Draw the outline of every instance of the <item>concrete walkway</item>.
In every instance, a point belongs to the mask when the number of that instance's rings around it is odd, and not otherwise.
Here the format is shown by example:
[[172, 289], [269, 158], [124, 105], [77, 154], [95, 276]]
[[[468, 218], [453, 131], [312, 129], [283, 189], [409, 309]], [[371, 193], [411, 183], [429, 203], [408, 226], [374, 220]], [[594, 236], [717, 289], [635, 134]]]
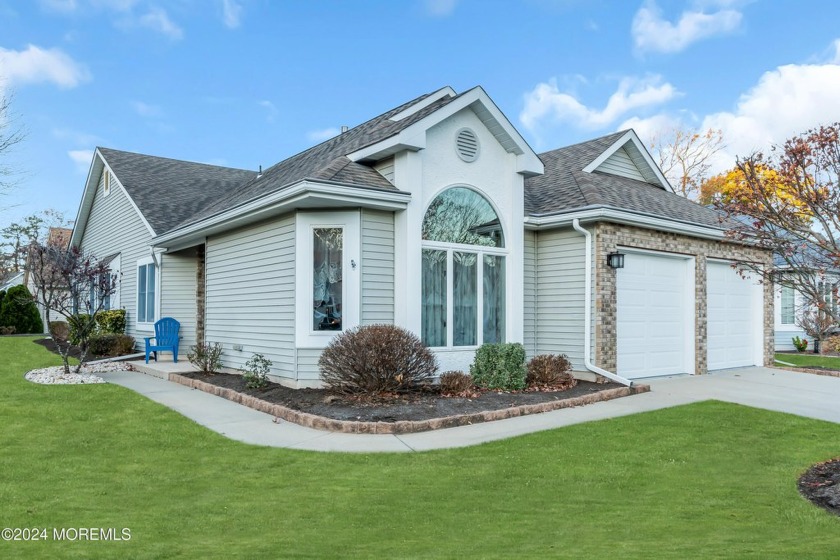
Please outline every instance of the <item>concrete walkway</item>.
[[138, 372], [116, 372], [101, 374], [107, 381], [129, 388], [176, 411], [200, 424], [229, 438], [249, 444], [318, 451], [373, 452], [401, 452], [463, 447], [584, 422], [638, 413], [706, 400], [714, 399], [840, 423], [840, 378], [820, 376], [767, 368], [756, 367], [729, 370], [702, 376], [685, 376], [650, 380], [651, 392], [585, 406], [473, 425], [420, 433], [393, 435], [348, 434], [319, 431], [283, 421], [274, 422], [274, 417], [209, 394]]

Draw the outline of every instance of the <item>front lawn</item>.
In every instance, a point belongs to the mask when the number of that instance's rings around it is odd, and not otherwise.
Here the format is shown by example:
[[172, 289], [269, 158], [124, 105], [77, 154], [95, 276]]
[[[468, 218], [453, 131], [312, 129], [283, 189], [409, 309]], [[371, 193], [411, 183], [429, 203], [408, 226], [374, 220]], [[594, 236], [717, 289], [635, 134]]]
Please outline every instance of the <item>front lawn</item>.
[[840, 425], [717, 402], [709, 402], [606, 421], [584, 424], [470, 448], [417, 454], [325, 454], [250, 446], [230, 441], [133, 392], [115, 385], [35, 386], [21, 378], [25, 370], [59, 362], [29, 338], [0, 338], [0, 526], [5, 527], [88, 528], [130, 528], [129, 542], [0, 542], [0, 557], [253, 558], [546, 558], [802, 558], [833, 557], [840, 548], [840, 520], [803, 500], [796, 491], [797, 476], [813, 463], [840, 455]]
[[805, 352], [807, 353], [799, 353], [795, 354], [791, 353], [777, 353], [774, 358], [800, 367], [816, 367], [840, 370], [840, 357], [831, 357]]

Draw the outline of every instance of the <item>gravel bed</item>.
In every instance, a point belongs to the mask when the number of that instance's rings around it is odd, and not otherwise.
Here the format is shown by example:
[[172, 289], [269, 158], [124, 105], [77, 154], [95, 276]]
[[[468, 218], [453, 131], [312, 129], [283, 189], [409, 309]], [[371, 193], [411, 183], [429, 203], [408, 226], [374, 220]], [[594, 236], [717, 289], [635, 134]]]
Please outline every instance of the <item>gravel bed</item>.
[[106, 381], [101, 377], [94, 374], [115, 371], [130, 371], [132, 367], [128, 364], [123, 362], [105, 362], [101, 363], [86, 364], [82, 366], [80, 373], [72, 373], [75, 366], [71, 367], [71, 374], [65, 374], [63, 366], [57, 366], [33, 370], [26, 373], [24, 377], [30, 382], [42, 384], [84, 384], [105, 383]]

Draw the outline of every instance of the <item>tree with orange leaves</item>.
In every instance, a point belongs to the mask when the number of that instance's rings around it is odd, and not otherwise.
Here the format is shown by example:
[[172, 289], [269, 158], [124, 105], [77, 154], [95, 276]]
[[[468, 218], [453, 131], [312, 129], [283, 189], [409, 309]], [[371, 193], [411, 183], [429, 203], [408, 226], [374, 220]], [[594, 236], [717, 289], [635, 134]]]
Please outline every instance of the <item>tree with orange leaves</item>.
[[776, 261], [775, 270], [769, 270], [745, 262], [741, 266], [766, 280], [791, 286], [803, 296], [807, 307], [831, 318], [834, 325], [840, 323], [840, 308], [837, 304], [840, 285], [840, 136], [840, 122], [810, 130], [787, 140], [783, 145], [775, 147], [770, 154], [756, 153], [738, 160], [735, 169], [709, 181], [707, 192], [719, 192], [714, 203], [729, 218], [730, 228], [726, 234], [731, 238], [772, 250]]

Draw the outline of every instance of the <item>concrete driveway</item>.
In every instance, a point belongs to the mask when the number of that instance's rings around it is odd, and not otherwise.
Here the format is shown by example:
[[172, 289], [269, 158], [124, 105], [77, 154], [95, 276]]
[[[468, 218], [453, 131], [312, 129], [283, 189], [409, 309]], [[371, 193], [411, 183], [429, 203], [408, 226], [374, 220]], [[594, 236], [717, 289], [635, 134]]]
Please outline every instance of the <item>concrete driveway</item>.
[[753, 367], [722, 371], [702, 376], [685, 376], [644, 380], [652, 386], [651, 392], [585, 406], [473, 425], [422, 433], [391, 435], [348, 434], [319, 431], [283, 421], [275, 422], [273, 417], [215, 396], [139, 372], [115, 372], [102, 374], [107, 381], [132, 389], [229, 438], [250, 444], [319, 451], [370, 452], [403, 452], [462, 447], [589, 421], [621, 416], [713, 399], [840, 423], [840, 378], [813, 375], [768, 368]]

